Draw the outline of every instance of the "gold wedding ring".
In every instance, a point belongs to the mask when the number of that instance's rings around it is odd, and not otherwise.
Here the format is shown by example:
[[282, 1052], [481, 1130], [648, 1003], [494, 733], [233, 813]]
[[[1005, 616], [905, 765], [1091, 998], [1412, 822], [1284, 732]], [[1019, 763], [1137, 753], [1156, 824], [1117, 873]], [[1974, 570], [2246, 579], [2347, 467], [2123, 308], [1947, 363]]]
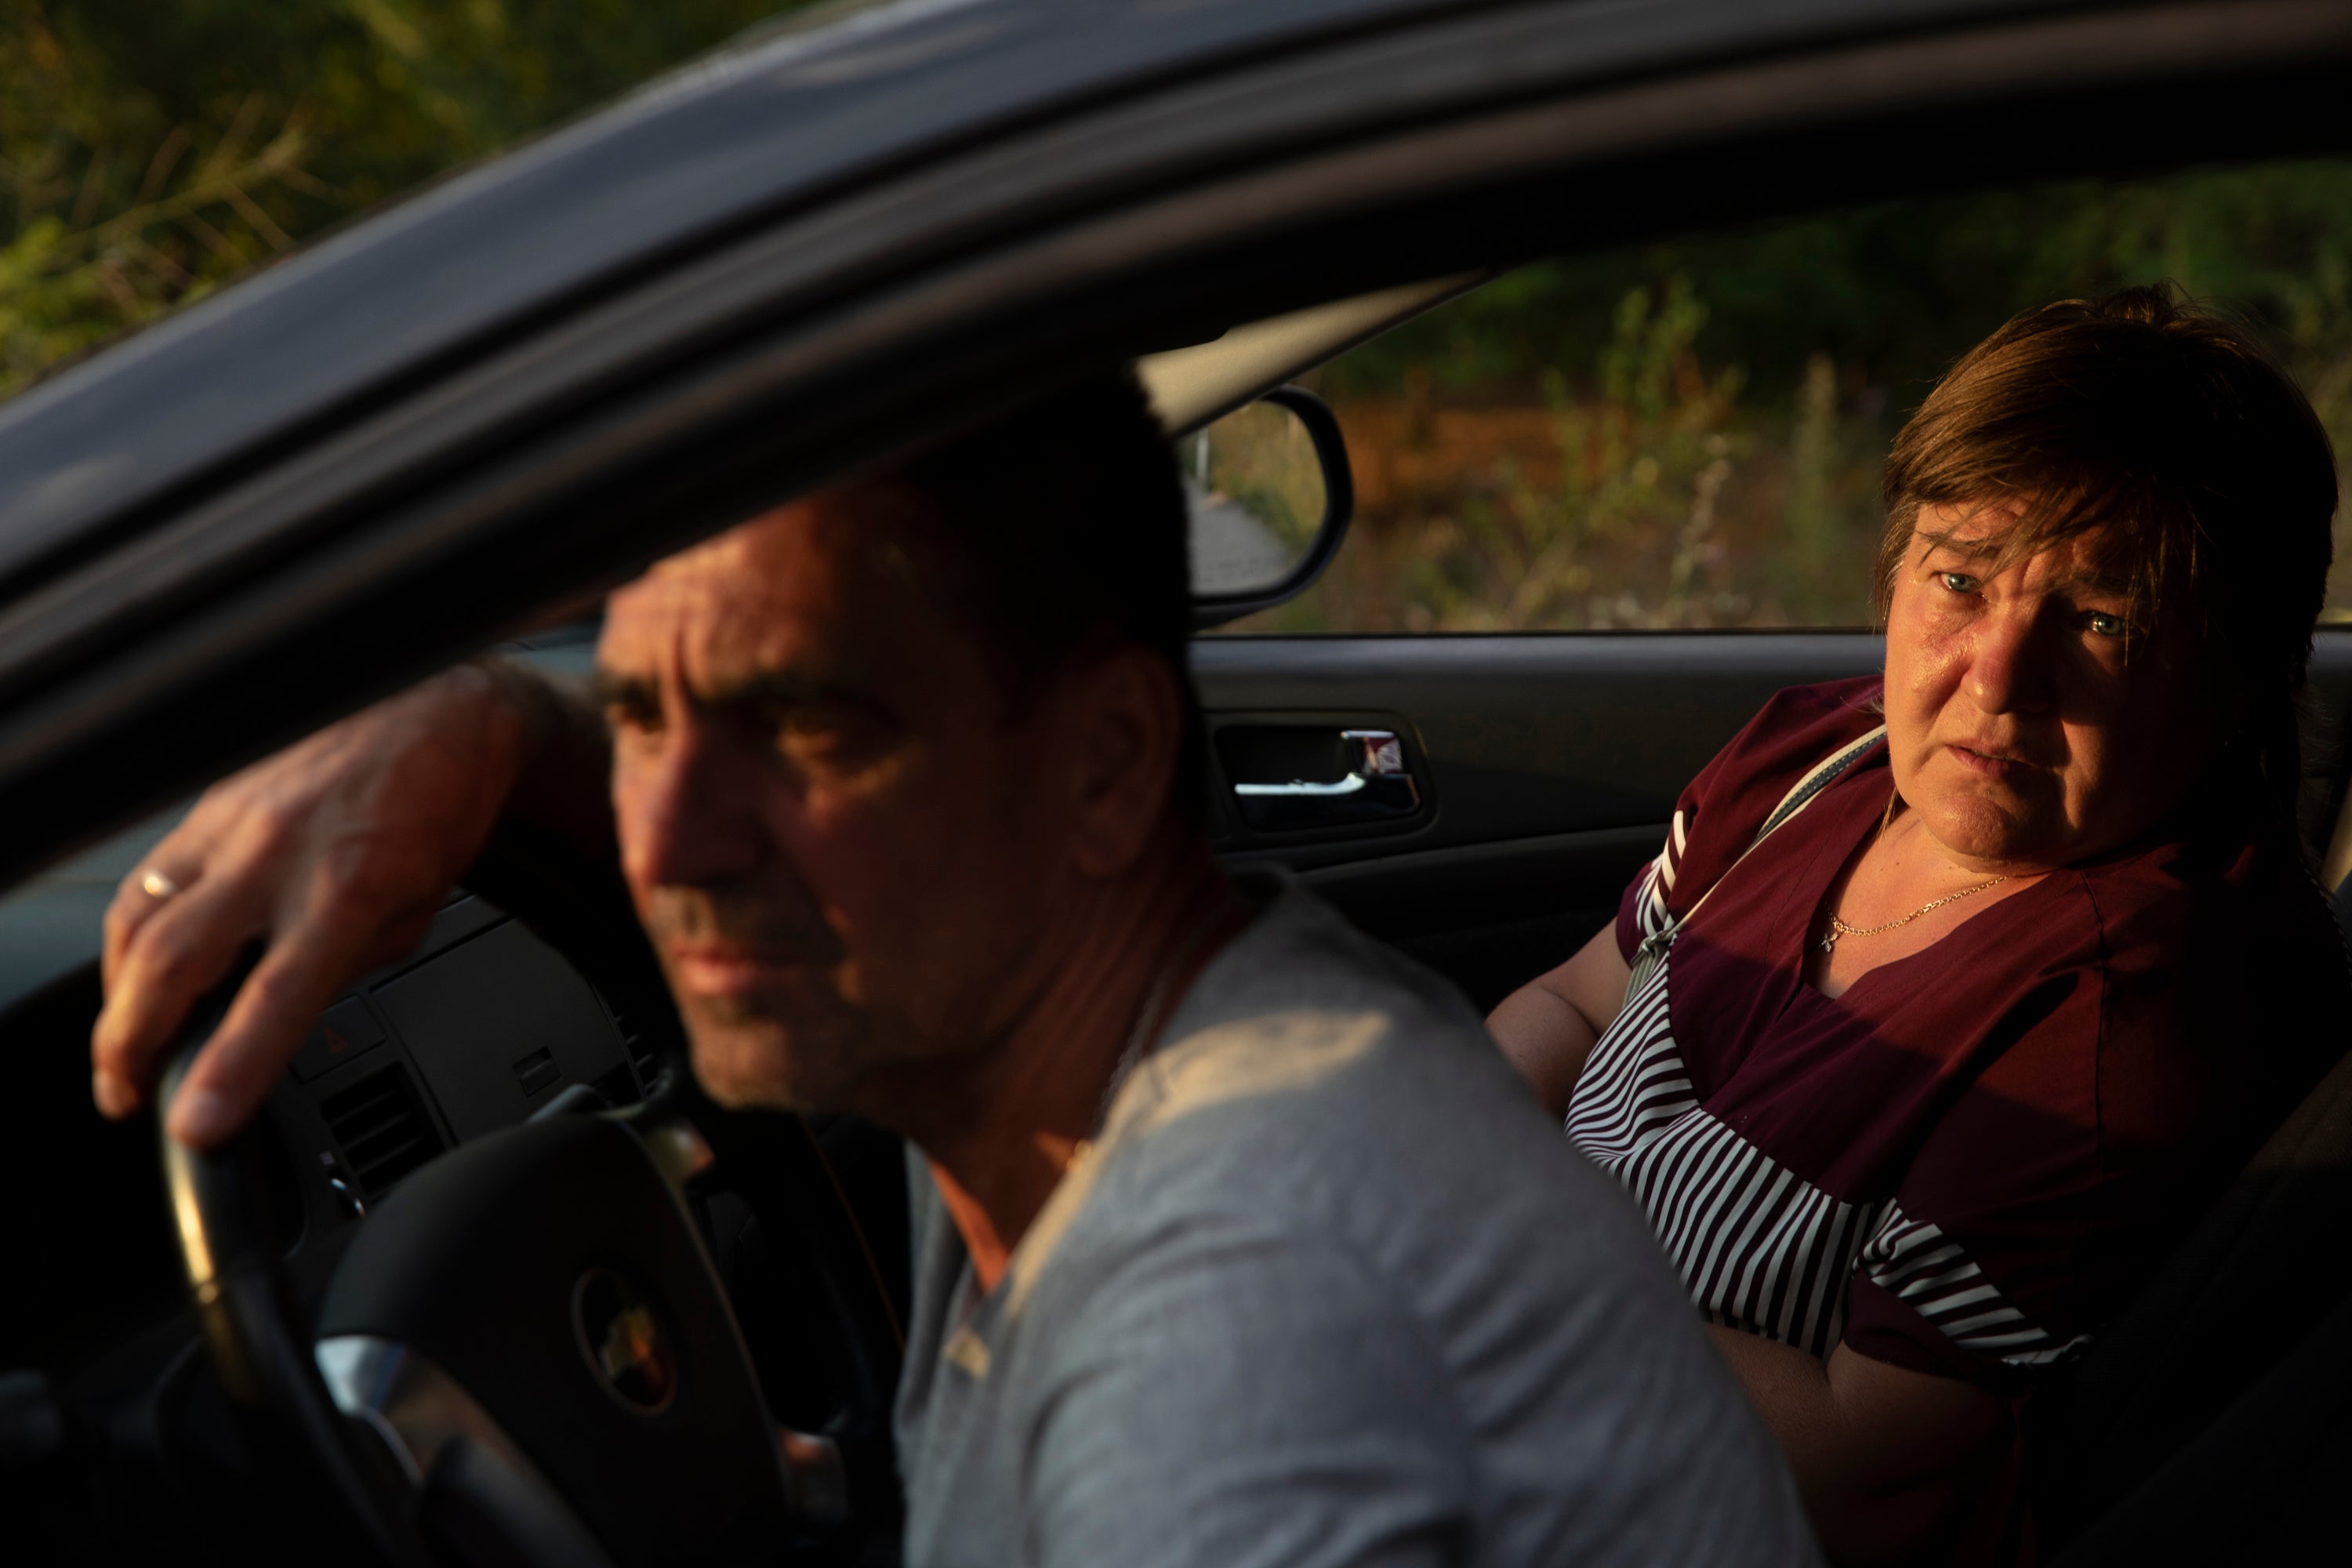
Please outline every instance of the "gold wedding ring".
[[146, 894], [158, 901], [166, 900], [181, 891], [180, 885], [159, 869], [148, 868], [142, 877], [140, 886]]

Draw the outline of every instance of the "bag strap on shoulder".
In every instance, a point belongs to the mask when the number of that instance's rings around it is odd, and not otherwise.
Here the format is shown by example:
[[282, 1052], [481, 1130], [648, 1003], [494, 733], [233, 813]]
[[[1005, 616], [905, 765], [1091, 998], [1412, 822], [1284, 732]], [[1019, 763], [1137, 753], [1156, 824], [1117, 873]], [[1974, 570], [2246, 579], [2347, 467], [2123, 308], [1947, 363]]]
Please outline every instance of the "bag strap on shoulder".
[[1628, 996], [1652, 978], [1677, 933], [1735, 868], [1764, 840], [1795, 816], [1837, 778], [1885, 737], [1885, 726], [1882, 723], [1824, 758], [1799, 780], [1773, 808], [1742, 853], [1690, 908], [1642, 942], [1637, 949], [1627, 990]]

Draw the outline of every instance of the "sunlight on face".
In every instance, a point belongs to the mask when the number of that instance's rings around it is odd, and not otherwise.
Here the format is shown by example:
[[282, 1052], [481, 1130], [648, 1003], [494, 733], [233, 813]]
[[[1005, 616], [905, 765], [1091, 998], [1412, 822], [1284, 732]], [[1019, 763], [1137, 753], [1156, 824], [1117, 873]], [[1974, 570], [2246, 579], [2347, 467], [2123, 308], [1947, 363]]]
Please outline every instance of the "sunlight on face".
[[2149, 620], [2127, 592], [2128, 563], [2117, 559], [2106, 531], [2095, 530], [1997, 571], [1990, 541], [2016, 515], [2012, 509], [1927, 505], [1894, 588], [1888, 614], [1885, 703], [1895, 784], [1940, 846], [1965, 864], [2015, 872], [2051, 868], [2113, 848], [2144, 832], [2173, 808], [2203, 773], [2214, 745], [2216, 703], [2183, 607]]

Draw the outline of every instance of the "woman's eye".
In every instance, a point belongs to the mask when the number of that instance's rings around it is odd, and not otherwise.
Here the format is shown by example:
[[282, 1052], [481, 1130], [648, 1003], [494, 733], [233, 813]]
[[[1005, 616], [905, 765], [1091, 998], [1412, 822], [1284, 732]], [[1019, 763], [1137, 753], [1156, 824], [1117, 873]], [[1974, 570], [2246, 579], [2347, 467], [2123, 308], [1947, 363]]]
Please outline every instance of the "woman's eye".
[[1942, 583], [1948, 590], [1957, 594], [1972, 594], [1979, 587], [1979, 580], [1969, 574], [1954, 572], [1946, 572], [1938, 574]]
[[2126, 632], [2126, 623], [2122, 616], [2102, 612], [2092, 612], [2088, 618], [2088, 626], [2095, 635], [2108, 638], [2121, 637]]

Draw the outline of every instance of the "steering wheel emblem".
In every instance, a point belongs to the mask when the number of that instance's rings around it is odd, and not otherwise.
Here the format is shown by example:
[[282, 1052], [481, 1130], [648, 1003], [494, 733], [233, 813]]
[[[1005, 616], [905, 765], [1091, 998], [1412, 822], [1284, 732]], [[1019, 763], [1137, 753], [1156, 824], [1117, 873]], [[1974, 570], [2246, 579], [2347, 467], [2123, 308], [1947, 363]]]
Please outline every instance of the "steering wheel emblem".
[[652, 1416], [667, 1409], [675, 1394], [677, 1379], [677, 1361], [671, 1342], [646, 1298], [623, 1276], [604, 1268], [593, 1268], [582, 1275], [573, 1290], [573, 1319], [581, 1347], [592, 1373], [605, 1390], [634, 1413]]

